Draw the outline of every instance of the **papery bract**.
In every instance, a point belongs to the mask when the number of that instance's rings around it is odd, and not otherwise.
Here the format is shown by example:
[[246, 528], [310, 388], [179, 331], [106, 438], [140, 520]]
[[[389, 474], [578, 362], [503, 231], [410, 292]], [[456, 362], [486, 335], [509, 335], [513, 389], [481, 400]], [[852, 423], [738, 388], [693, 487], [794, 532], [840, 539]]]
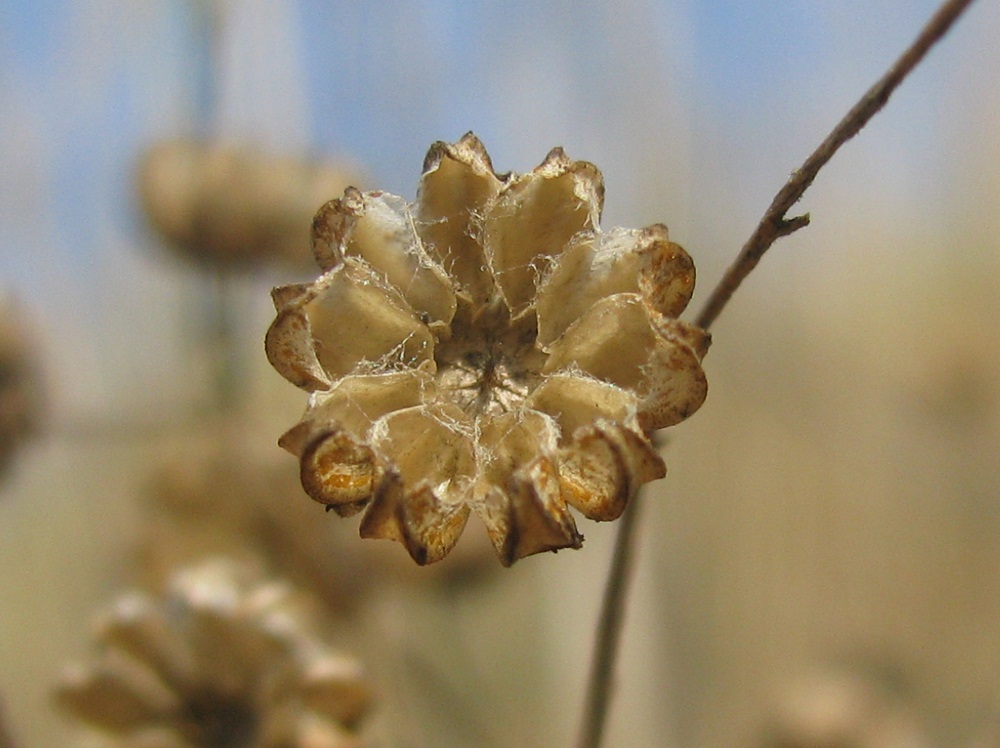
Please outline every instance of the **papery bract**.
[[427, 155], [415, 205], [388, 193], [351, 190], [319, 209], [313, 224], [313, 249], [323, 274], [311, 284], [280, 287], [272, 293], [278, 314], [265, 339], [269, 361], [285, 378], [312, 393], [305, 416], [280, 442], [300, 459], [302, 484], [311, 496], [343, 516], [362, 511], [361, 535], [401, 541], [419, 564], [437, 561], [451, 551], [472, 512], [482, 518], [501, 562], [507, 565], [528, 554], [582, 545], [570, 507], [595, 520], [616, 520], [640, 485], [663, 476], [666, 468], [648, 438], [653, 430], [678, 423], [699, 409], [708, 387], [700, 362], [709, 345], [708, 333], [677, 319], [690, 299], [696, 277], [692, 261], [661, 224], [638, 230], [599, 230], [604, 188], [601, 173], [590, 163], [571, 160], [557, 147], [529, 174], [496, 174], [481, 142], [470, 132], [455, 144], [435, 143]]

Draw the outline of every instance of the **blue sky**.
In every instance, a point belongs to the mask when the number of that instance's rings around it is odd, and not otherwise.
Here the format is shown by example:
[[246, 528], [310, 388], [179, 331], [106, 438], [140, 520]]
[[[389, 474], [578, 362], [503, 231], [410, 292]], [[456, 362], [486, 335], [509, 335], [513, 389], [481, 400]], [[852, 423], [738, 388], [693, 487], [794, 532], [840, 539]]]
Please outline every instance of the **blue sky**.
[[[818, 71], [841, 68], [854, 96], [910, 37], [935, 4], [931, 2], [752, 2], [745, 0], [614, 3], [527, 2], [419, 2], [343, 3], [306, 0], [278, 5], [258, 1], [231, 4], [231, 17], [260, 18], [261, 34], [276, 37], [270, 48], [254, 50], [252, 32], [234, 41], [233, 52], [248, 71], [263, 72], [263, 84], [230, 76], [245, 119], [278, 120], [264, 129], [284, 129], [293, 145], [357, 153], [382, 179], [401, 180], [429, 142], [474, 129], [505, 157], [523, 142], [543, 153], [542, 136], [600, 147], [602, 136], [594, 130], [615, 125], [595, 116], [607, 100], [640, 109], [624, 92], [648, 90], [647, 100], [657, 96], [656, 84], [667, 82], [661, 97], [681, 94], [687, 122], [703, 116], [734, 120], [724, 127], [757, 126], [775, 116], [773, 96], [797, 96]], [[55, 145], [71, 174], [87, 168], [87, 159], [73, 153], [98, 131], [103, 139], [127, 148], [134, 137], [139, 108], [155, 99], [180, 120], [175, 127], [197, 128], [199, 101], [204, 98], [204, 38], [192, 23], [194, 0], [149, 2], [145, 13], [111, 0], [6, 0], [0, 7], [0, 70], [4, 70], [4, 98], [52, 123], [80, 80], [105, 89], [89, 103], [98, 111], [74, 111], [78, 128], [53, 126]], [[273, 106], [281, 110], [291, 88], [300, 91], [284, 124], [266, 99], [284, 91]], [[105, 36], [85, 30], [104, 14], [115, 31]], [[518, 156], [512, 168], [526, 169], [539, 155]], [[140, 40], [130, 46], [120, 38], [129, 34]]]

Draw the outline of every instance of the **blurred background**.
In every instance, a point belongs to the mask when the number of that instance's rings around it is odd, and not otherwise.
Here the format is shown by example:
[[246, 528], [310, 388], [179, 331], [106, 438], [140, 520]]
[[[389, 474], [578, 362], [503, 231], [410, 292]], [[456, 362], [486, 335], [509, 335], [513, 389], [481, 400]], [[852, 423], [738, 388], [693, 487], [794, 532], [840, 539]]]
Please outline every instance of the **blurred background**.
[[[699, 267], [692, 317], [786, 178], [913, 38], [938, 4], [932, 0], [713, 0], [343, 2], [244, 0], [5, 0], [0, 3], [0, 272], [6, 345], [22, 390], [3, 407], [19, 414], [0, 488], [0, 699], [12, 743], [24, 748], [70, 744], [81, 728], [54, 710], [49, 693], [62, 667], [92, 651], [92, 615], [127, 586], [160, 586], [175, 564], [215, 552], [242, 554], [321, 596], [330, 639], [366, 664], [377, 697], [368, 731], [385, 746], [568, 745], [576, 732], [597, 612], [615, 527], [584, 523], [584, 550], [529, 558], [503, 571], [467, 533], [467, 552], [437, 569], [415, 569], [401, 548], [356, 539], [356, 521], [323, 516], [295, 486], [296, 465], [274, 442], [299, 417], [306, 398], [266, 366], [260, 341], [272, 315], [270, 286], [309, 278], [308, 215], [350, 183], [413, 197], [426, 147], [475, 130], [500, 170], [529, 171], [555, 145], [602, 168], [607, 185], [604, 227], [665, 222]], [[1000, 7], [976, 3], [859, 137], [835, 156], [801, 204], [814, 223], [774, 247], [719, 319], [705, 365], [712, 391], [697, 417], [668, 432], [666, 479], [649, 487], [607, 745], [799, 747], [1000, 746], [1000, 100]], [[232, 210], [219, 195], [245, 189], [256, 212], [289, 222], [289, 258], [221, 257], [236, 239], [266, 231], [235, 211], [230, 232], [213, 235], [200, 223]], [[150, 149], [180, 139], [174, 158], [158, 165]]]

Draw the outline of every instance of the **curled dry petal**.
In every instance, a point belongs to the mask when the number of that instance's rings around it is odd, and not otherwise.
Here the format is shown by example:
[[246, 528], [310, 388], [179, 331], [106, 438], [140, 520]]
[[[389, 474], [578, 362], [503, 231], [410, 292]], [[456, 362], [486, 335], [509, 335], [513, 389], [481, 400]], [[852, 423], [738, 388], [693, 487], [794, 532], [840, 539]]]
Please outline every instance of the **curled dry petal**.
[[597, 168], [554, 149], [538, 167], [525, 174], [497, 174], [482, 144], [471, 132], [455, 143], [434, 143], [426, 157], [415, 206], [387, 193], [351, 190], [320, 208], [313, 225], [313, 247], [323, 273], [314, 283], [275, 290], [277, 315], [265, 342], [270, 361], [287, 379], [312, 393], [305, 416], [279, 442], [300, 460], [303, 487], [315, 499], [343, 516], [363, 511], [361, 536], [400, 541], [419, 564], [439, 560], [451, 550], [473, 512], [481, 518], [502, 564], [543, 551], [582, 545], [570, 508], [598, 521], [617, 518], [640, 485], [663, 476], [666, 469], [650, 442], [650, 431], [681, 421], [700, 407], [707, 390], [700, 363], [710, 343], [707, 333], [676, 319], [691, 298], [695, 275], [692, 260], [660, 224], [639, 230], [599, 230], [604, 184]]
[[373, 500], [361, 523], [360, 534], [364, 538], [394, 540], [403, 544], [414, 560], [420, 564], [427, 564], [444, 558], [457, 541], [467, 521], [470, 511], [469, 506], [464, 504], [444, 504], [425, 483], [412, 490], [407, 490], [398, 474], [389, 472], [383, 477], [373, 495]]
[[568, 511], [560, 480], [552, 460], [543, 456], [537, 458], [526, 468], [517, 471], [512, 478], [509, 489], [509, 528], [500, 558], [506, 566], [519, 558], [539, 552], [564, 548], [580, 548], [584, 537], [578, 533], [575, 523]]
[[292, 299], [280, 293], [275, 298], [280, 305], [279, 314], [266, 337], [266, 349], [269, 359], [287, 379], [309, 389], [326, 388], [336, 378], [365, 369], [376, 370], [408, 365], [414, 366], [432, 358], [434, 343], [430, 330], [415, 314], [397, 289], [385, 281], [370, 265], [356, 258], [348, 258], [308, 288], [293, 287], [298, 292]]
[[479, 441], [482, 489], [486, 497], [482, 514], [490, 537], [503, 564], [509, 565], [519, 558], [546, 550], [581, 546], [583, 538], [578, 532], [562, 497], [558, 471], [553, 460], [540, 455], [556, 455], [558, 447], [560, 428], [552, 417], [538, 411], [526, 410], [521, 413], [505, 413], [485, 425]]
[[343, 198], [329, 202], [321, 209], [313, 223], [314, 249], [322, 268], [332, 269], [346, 256], [358, 257], [383, 274], [386, 280], [399, 291], [413, 310], [431, 325], [447, 326], [455, 312], [456, 304], [453, 284], [443, 270], [427, 256], [405, 201], [387, 193], [362, 193], [350, 187]]
[[488, 301], [494, 290], [494, 278], [489, 271], [478, 224], [487, 206], [493, 202], [503, 183], [503, 179], [495, 174], [489, 156], [480, 141], [469, 133], [454, 145], [438, 141], [430, 149], [425, 160], [419, 189], [416, 216], [421, 228], [421, 235], [429, 252], [471, 300], [481, 304]]
[[477, 458], [479, 466], [480, 491], [484, 496], [491, 487], [505, 488], [518, 468], [530, 464], [538, 454], [553, 454], [558, 446], [560, 430], [558, 424], [550, 415], [534, 410], [526, 409], [521, 412], [507, 412], [485, 422], [481, 426], [477, 443], [478, 451]]
[[466, 434], [472, 425], [463, 411], [452, 403], [440, 403], [430, 407], [419, 407], [400, 410], [379, 420], [372, 437], [373, 448], [387, 459], [406, 484], [413, 486], [425, 485], [444, 498], [458, 498], [467, 488], [474, 477], [475, 467], [472, 445]]
[[[306, 447], [299, 453], [301, 478], [304, 489], [313, 498], [343, 516], [350, 516], [360, 511], [367, 499], [371, 496], [376, 465], [373, 451], [363, 442], [359, 442], [346, 431], [334, 426], [320, 429], [317, 433], [313, 433]], [[313, 424], [303, 423], [307, 427]]]
[[461, 501], [474, 476], [475, 464], [471, 443], [463, 432], [465, 414], [455, 406], [446, 403], [432, 409], [418, 407], [399, 411], [380, 420], [373, 435], [373, 448], [387, 461], [382, 475], [392, 475], [391, 489], [380, 492], [370, 512], [372, 518], [385, 517], [382, 523], [369, 522], [362, 526], [362, 533], [368, 537], [384, 537], [401, 540], [417, 563], [428, 563], [444, 558], [458, 540], [469, 514], [469, 506]]
[[527, 403], [529, 407], [552, 415], [558, 422], [561, 432], [563, 445], [581, 428], [601, 419], [634, 425], [633, 417], [639, 400], [634, 393], [617, 386], [574, 372], [562, 372], [549, 376], [530, 396]]
[[617, 519], [638, 486], [665, 476], [665, 465], [647, 441], [633, 431], [611, 422], [600, 421], [577, 430], [569, 445], [563, 451], [561, 483], [566, 501], [590, 519], [605, 521]]
[[640, 397], [639, 416], [643, 429], [650, 430], [673, 425], [683, 420], [699, 408], [707, 394], [707, 382], [697, 354], [680, 336], [668, 337], [662, 333], [665, 327], [649, 315], [642, 298], [635, 294], [616, 294], [593, 304], [550, 348], [550, 355], [542, 371], [553, 372], [576, 367], [595, 377], [636, 393]]
[[694, 266], [689, 256], [680, 246], [669, 241], [666, 226], [655, 225], [641, 230], [614, 229], [606, 233], [582, 233], [574, 237], [539, 288], [537, 305], [538, 317], [538, 343], [544, 347], [549, 346], [577, 319], [600, 299], [619, 293], [639, 293], [652, 312], [665, 317], [675, 317], [687, 306], [694, 288]]
[[429, 385], [428, 376], [420, 370], [344, 377], [328, 392], [314, 394], [314, 401], [305, 418], [282, 437], [279, 444], [300, 458], [302, 484], [311, 497], [345, 517], [360, 510], [372, 493], [376, 469], [375, 454], [368, 445], [368, 437], [374, 423], [384, 415], [420, 405], [422, 388]]
[[543, 163], [533, 171], [508, 182], [485, 214], [483, 230], [487, 258], [512, 314], [517, 315], [533, 302], [539, 277], [548, 269], [547, 264], [559, 256], [573, 236], [582, 231], [593, 229], [598, 223], [603, 203], [603, 182], [599, 171], [591, 163], [571, 161], [561, 149], [552, 150]]
[[665, 467], [649, 441], [632, 427], [637, 400], [633, 393], [610, 384], [578, 375], [562, 374], [553, 376], [533, 393], [530, 402], [533, 407], [556, 415], [562, 429], [560, 476], [565, 501], [592, 520], [613, 520], [620, 515], [633, 492], [639, 485], [665, 476]]

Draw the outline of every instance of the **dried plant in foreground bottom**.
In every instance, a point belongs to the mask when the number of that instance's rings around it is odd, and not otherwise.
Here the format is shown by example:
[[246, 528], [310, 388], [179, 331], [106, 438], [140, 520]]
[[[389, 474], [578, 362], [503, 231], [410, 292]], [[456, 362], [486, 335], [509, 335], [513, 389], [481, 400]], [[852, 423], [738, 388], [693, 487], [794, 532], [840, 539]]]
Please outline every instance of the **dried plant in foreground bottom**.
[[257, 581], [232, 562], [217, 560], [178, 572], [162, 598], [136, 592], [122, 597], [105, 613], [97, 631], [99, 655], [91, 664], [66, 669], [56, 693], [58, 703], [74, 716], [110, 737], [109, 745], [128, 748], [355, 748], [362, 744], [355, 727], [368, 708], [370, 697], [357, 662], [331, 650], [313, 631], [287, 585], [271, 581]]
[[676, 319], [690, 300], [695, 278], [694, 264], [682, 248], [669, 240], [666, 226], [600, 231], [603, 177], [593, 164], [571, 160], [557, 147], [529, 174], [496, 174], [482, 144], [471, 132], [455, 144], [435, 143], [426, 157], [416, 204], [386, 193], [349, 190], [319, 210], [313, 224], [313, 249], [323, 273], [314, 283], [281, 287], [272, 292], [278, 314], [266, 337], [267, 358], [285, 378], [312, 393], [304, 419], [282, 437], [280, 444], [300, 458], [302, 485], [312, 497], [345, 517], [363, 510], [361, 536], [398, 540], [421, 565], [439, 560], [451, 551], [473, 510], [482, 519], [502, 564], [542, 551], [581, 547], [582, 540], [568, 506], [595, 520], [616, 520], [639, 485], [664, 476], [665, 467], [648, 438], [653, 431], [680, 422], [699, 409], [708, 387], [700, 362], [710, 343], [705, 331]]

